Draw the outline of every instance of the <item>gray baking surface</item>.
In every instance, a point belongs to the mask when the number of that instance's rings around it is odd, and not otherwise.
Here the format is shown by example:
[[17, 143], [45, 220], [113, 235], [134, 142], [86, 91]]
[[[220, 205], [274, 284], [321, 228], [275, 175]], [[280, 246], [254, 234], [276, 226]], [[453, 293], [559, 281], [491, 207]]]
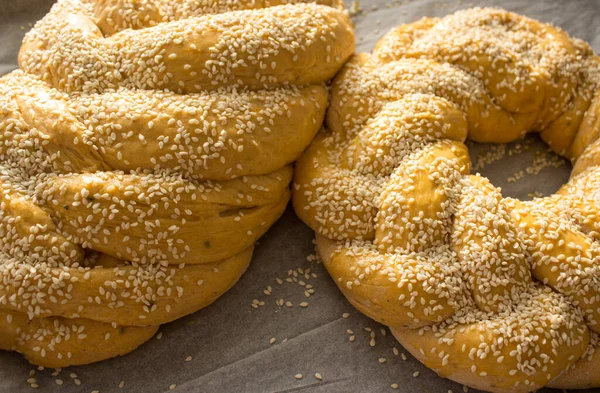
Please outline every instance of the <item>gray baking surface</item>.
[[[322, 265], [306, 259], [313, 251], [313, 233], [297, 219], [289, 207], [285, 214], [261, 240], [250, 267], [238, 284], [210, 307], [161, 328], [162, 337], [153, 339], [129, 355], [95, 364], [61, 370], [58, 374], [53, 370], [35, 371], [35, 381], [43, 392], [167, 392], [172, 388], [178, 392], [440, 392], [463, 392], [462, 386], [438, 377], [407, 354], [383, 327], [355, 311], [339, 292]], [[410, 1], [363, 0], [360, 4], [364, 12], [355, 16], [358, 51], [368, 51], [383, 34], [395, 25], [414, 21], [424, 16], [441, 16], [469, 6], [495, 5], [561, 26], [574, 36], [585, 39], [600, 53], [600, 4], [598, 0], [564, 1], [487, 0], [459, 1], [414, 0]], [[505, 195], [528, 199], [535, 193], [550, 194], [568, 179], [570, 164], [546, 151], [545, 145], [536, 136], [504, 147], [481, 145], [471, 145], [472, 158], [479, 171], [503, 189]], [[0, 0], [0, 75], [16, 68], [16, 57], [22, 36], [50, 7], [52, 0]], [[32, 392], [27, 380], [32, 367], [18, 354], [0, 351], [0, 393]], [[313, 286], [314, 294], [307, 299], [301, 282], [286, 283], [290, 269], [298, 274], [297, 280]], [[303, 278], [298, 269], [311, 268], [317, 277]], [[292, 307], [279, 307], [275, 302], [280, 299], [294, 303]], [[251, 307], [254, 298], [265, 304], [255, 309]], [[505, 157], [485, 166], [476, 164], [501, 157]], [[273, 287], [270, 296], [263, 292], [267, 286]], [[298, 306], [302, 301], [310, 304], [305, 308]], [[315, 373], [321, 373], [322, 381], [316, 380]], [[480, 159], [488, 151], [490, 160]], [[285, 281], [282, 285], [277, 284], [276, 277]], [[393, 347], [398, 347], [399, 355], [394, 355]], [[369, 345], [374, 334], [374, 346]], [[399, 384], [395, 391], [391, 384]]]

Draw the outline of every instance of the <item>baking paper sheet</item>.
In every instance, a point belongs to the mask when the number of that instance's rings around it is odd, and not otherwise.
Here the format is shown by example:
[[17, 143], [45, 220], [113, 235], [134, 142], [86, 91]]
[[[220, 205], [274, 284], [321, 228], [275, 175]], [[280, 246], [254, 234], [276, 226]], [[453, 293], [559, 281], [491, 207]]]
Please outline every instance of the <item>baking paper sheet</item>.
[[[361, 315], [348, 304], [322, 266], [306, 258], [313, 252], [313, 233], [296, 218], [289, 207], [285, 214], [261, 240], [250, 268], [237, 285], [209, 308], [160, 328], [161, 338], [156, 337], [129, 355], [91, 365], [66, 369], [57, 373], [53, 370], [36, 371], [34, 378], [42, 392], [167, 392], [172, 388], [178, 392], [429, 392], [463, 392], [462, 386], [441, 378], [408, 355], [382, 326]], [[600, 0], [565, 1], [555, 0], [536, 1], [514, 0], [447, 1], [417, 0], [408, 1], [362, 0], [359, 6], [365, 11], [355, 16], [358, 51], [369, 51], [384, 33], [398, 24], [414, 21], [424, 16], [442, 16], [461, 8], [495, 5], [559, 25], [573, 35], [589, 42], [600, 53]], [[570, 168], [567, 162], [547, 152], [544, 143], [534, 137], [505, 147], [474, 145], [470, 149], [475, 166], [495, 184], [502, 187], [505, 195], [528, 199], [536, 193], [550, 194], [567, 180]], [[0, 75], [16, 68], [16, 57], [22, 36], [51, 6], [52, 0], [0, 0]], [[32, 392], [28, 379], [33, 368], [17, 353], [0, 352], [0, 393]], [[315, 293], [307, 299], [301, 281], [312, 286]], [[279, 299], [294, 304], [290, 307], [276, 305]], [[254, 299], [265, 304], [255, 309], [250, 306]], [[311, 269], [308, 280], [298, 269]], [[504, 148], [504, 158], [485, 165], [481, 164], [501, 156]], [[270, 296], [263, 292], [268, 286], [273, 287]], [[296, 278], [297, 282], [287, 283], [285, 278]], [[300, 302], [308, 302], [308, 308], [299, 307]], [[398, 384], [398, 390], [393, 390], [391, 384]], [[314, 376], [320, 372], [322, 382]], [[276, 277], [285, 282], [277, 285]], [[400, 355], [393, 355], [395, 346]], [[481, 159], [487, 152], [489, 160]]]

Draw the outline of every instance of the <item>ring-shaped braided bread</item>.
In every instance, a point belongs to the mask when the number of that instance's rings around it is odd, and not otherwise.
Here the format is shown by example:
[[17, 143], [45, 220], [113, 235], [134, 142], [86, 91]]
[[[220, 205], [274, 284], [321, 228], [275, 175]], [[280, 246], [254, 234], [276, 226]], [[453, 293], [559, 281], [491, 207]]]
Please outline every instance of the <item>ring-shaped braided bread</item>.
[[[317, 247], [331, 276], [351, 303], [366, 315], [389, 326], [402, 345], [427, 366], [443, 376], [473, 387], [494, 392], [527, 392], [547, 385], [568, 388], [599, 386], [597, 344], [600, 331], [600, 230], [598, 130], [598, 74], [600, 62], [587, 45], [555, 27], [498, 9], [470, 9], [442, 18], [429, 18], [395, 28], [381, 39], [372, 54], [354, 55], [334, 81], [326, 122], [328, 130], [320, 133], [297, 163], [293, 199], [296, 212], [317, 234]], [[470, 161], [464, 140], [503, 143], [520, 138], [534, 130], [558, 153], [572, 160], [574, 167], [573, 178], [554, 195], [525, 202], [503, 197], [499, 189], [482, 176], [470, 174]]]
[[205, 307], [229, 289], [244, 272], [252, 256], [254, 243], [283, 212], [290, 197], [291, 164], [308, 145], [323, 121], [328, 100], [325, 84], [355, 50], [350, 21], [338, 0], [214, 0], [208, 1], [60, 0], [26, 36], [19, 54], [20, 69], [0, 78], [0, 349], [20, 351], [32, 363], [53, 368], [92, 362], [127, 353], [151, 337], [160, 325]]

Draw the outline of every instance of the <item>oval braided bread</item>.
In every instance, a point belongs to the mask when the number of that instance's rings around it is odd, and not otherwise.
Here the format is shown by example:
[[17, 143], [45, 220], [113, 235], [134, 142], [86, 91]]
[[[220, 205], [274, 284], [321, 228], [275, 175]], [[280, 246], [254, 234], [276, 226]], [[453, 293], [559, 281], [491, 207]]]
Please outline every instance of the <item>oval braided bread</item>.
[[127, 353], [151, 337], [159, 326], [207, 306], [231, 287], [247, 268], [256, 241], [285, 210], [290, 195], [291, 165], [321, 127], [328, 101], [326, 83], [354, 51], [354, 38], [348, 17], [337, 0], [192, 1], [86, 0], [59, 0], [47, 15], [26, 35], [19, 56], [20, 69], [0, 79], [0, 349], [20, 351], [33, 363], [54, 368], [87, 363]]
[[[378, 43], [373, 53], [355, 55], [334, 81], [326, 120], [329, 131], [320, 133], [297, 164], [293, 200], [297, 214], [317, 232], [317, 245], [329, 272], [350, 302], [366, 315], [389, 326], [399, 341], [418, 359], [441, 375], [472, 387], [497, 392], [527, 392], [547, 385], [567, 388], [598, 386], [596, 339], [600, 329], [600, 248], [598, 244], [600, 171], [597, 152], [599, 60], [585, 43], [571, 38], [558, 28], [498, 9], [470, 9], [440, 19], [429, 18], [393, 29]], [[464, 140], [502, 143], [515, 140], [537, 130], [554, 151], [572, 160], [575, 169], [571, 180], [555, 195], [526, 202], [502, 197], [501, 190], [479, 175], [470, 175], [470, 161]]]

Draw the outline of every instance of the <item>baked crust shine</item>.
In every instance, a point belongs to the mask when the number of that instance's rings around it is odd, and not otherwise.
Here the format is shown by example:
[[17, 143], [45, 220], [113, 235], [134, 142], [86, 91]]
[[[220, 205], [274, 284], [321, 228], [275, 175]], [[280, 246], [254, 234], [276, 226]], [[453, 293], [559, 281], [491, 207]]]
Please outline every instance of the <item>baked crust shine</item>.
[[[599, 61], [585, 42], [571, 38], [559, 28], [499, 9], [469, 9], [441, 18], [429, 18], [395, 28], [382, 38], [372, 54], [356, 54], [334, 80], [326, 122], [328, 130], [320, 133], [297, 163], [293, 199], [297, 214], [317, 232], [317, 246], [329, 273], [352, 304], [368, 316], [388, 326], [407, 350], [442, 376], [476, 388], [497, 392], [527, 392], [546, 386], [568, 388], [599, 386], [596, 374], [589, 371], [598, 367], [597, 345], [600, 328], [600, 265], [598, 199], [600, 172], [597, 150]], [[470, 175], [470, 161], [464, 140], [503, 143], [515, 140], [536, 130], [554, 151], [572, 160], [574, 168], [571, 180], [554, 195], [525, 202], [503, 197], [500, 190], [480, 175]]]
[[159, 326], [207, 306], [235, 284], [248, 266], [255, 242], [283, 212], [290, 198], [291, 166], [320, 128], [329, 101], [325, 84], [355, 50], [350, 20], [337, 0], [192, 1], [88, 0], [59, 0], [47, 15], [26, 35], [19, 54], [20, 69], [0, 78], [0, 349], [17, 350], [34, 364], [50, 367], [84, 364], [127, 353], [153, 336]]

